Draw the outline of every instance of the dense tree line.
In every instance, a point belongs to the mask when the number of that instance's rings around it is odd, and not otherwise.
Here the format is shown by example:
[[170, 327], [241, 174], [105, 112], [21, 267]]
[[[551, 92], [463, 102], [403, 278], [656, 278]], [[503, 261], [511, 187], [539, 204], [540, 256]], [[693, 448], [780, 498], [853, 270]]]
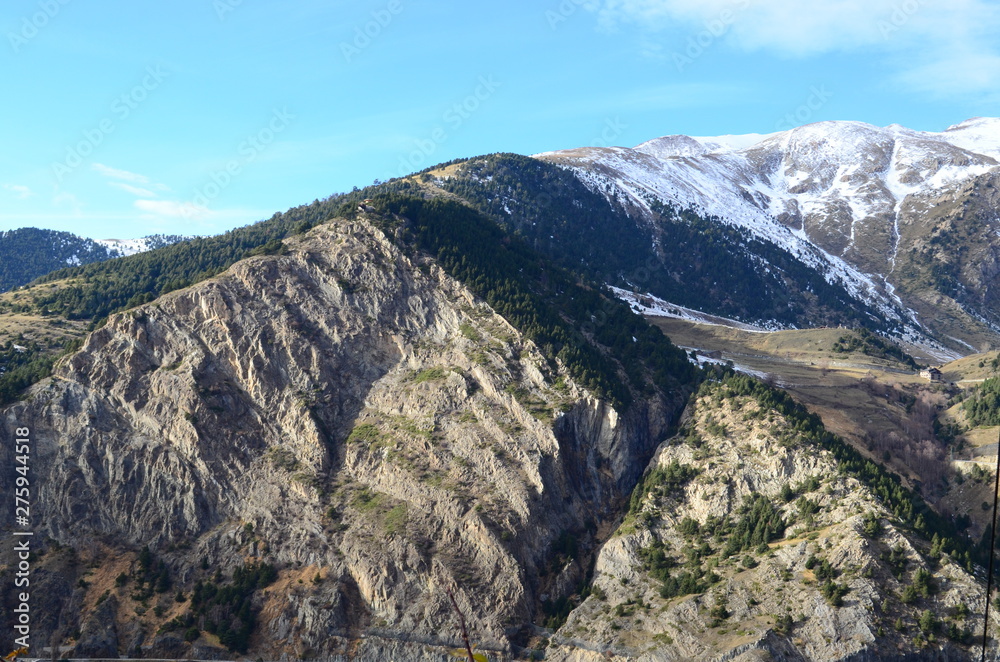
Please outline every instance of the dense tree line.
[[832, 348], [834, 352], [843, 353], [859, 352], [871, 357], [900, 362], [914, 369], [919, 367], [915, 360], [899, 346], [875, 334], [863, 327], [859, 327], [840, 337], [835, 342]]
[[[5, 345], [0, 345], [0, 407], [17, 400], [28, 387], [50, 375], [55, 362], [60, 356], [59, 350], [35, 342], [20, 341], [24, 344], [9, 342]], [[72, 340], [67, 342], [62, 351], [63, 354], [76, 349], [80, 346], [80, 340]]]
[[966, 415], [970, 424], [974, 426], [993, 426], [1000, 425], [1000, 378], [994, 377], [985, 380], [982, 384], [974, 388], [962, 404], [962, 408]]
[[110, 259], [118, 255], [106, 247], [91, 240], [82, 238], [70, 233], [32, 228], [23, 228], [0, 233], [0, 293], [30, 282], [52, 271], [63, 268], [70, 264], [84, 265]]
[[[86, 265], [121, 257], [122, 252], [87, 238], [80, 237], [71, 233], [33, 228], [23, 228], [0, 233], [0, 293], [24, 285], [51, 272], [73, 266]], [[144, 238], [149, 250], [155, 250], [184, 240], [184, 237], [173, 235], [151, 235]]]

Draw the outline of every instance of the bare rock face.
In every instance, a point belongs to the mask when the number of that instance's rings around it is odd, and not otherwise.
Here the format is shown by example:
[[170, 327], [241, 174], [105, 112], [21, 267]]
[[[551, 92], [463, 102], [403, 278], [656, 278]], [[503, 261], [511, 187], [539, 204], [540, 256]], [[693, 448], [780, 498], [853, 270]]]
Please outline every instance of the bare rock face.
[[[278, 567], [278, 580], [255, 598], [260, 619], [250, 648], [258, 656], [358, 655], [355, 659], [403, 659], [379, 652], [411, 647], [437, 651], [459, 644], [457, 621], [445, 592], [452, 589], [481, 649], [503, 651], [533, 618], [541, 597], [562, 589], [548, 571], [554, 541], [567, 534], [593, 546], [596, 532], [614, 516], [683, 403], [683, 394], [658, 394], [622, 413], [589, 395], [497, 314], [429, 260], [406, 256], [378, 230], [361, 221], [328, 224], [288, 243], [288, 254], [247, 259], [216, 278], [112, 318], [23, 402], [4, 411], [1, 428], [6, 438], [19, 425], [32, 426], [36, 533], [73, 546], [101, 544], [91, 593], [106, 590], [116, 597], [119, 632], [138, 632], [148, 650], [162, 624], [183, 614], [192, 584], [248, 563], [265, 561]], [[172, 591], [146, 599], [111, 581], [121, 570], [111, 556], [147, 545], [169, 569]], [[2, 445], [0, 461], [11, 463], [10, 446]], [[0, 491], [10, 493], [11, 477], [2, 475]], [[94, 610], [96, 595], [88, 595], [83, 611]], [[182, 644], [183, 629], [167, 633]], [[5, 511], [0, 527], [13, 525]], [[155, 650], [170, 648], [162, 637]]]
[[119, 638], [116, 624], [118, 607], [117, 599], [112, 596], [103, 601], [94, 611], [84, 625], [81, 634], [73, 652], [73, 657], [86, 658], [108, 658], [112, 659], [118, 657], [119, 645]]
[[992, 285], [1000, 273], [1000, 222], [995, 211], [1000, 201], [1000, 174], [994, 171], [943, 189], [909, 197], [900, 205], [898, 221], [898, 247], [893, 267], [902, 279], [901, 288], [913, 297], [915, 308], [922, 311], [945, 308], [951, 314], [935, 321], [945, 333], [953, 334], [965, 328], [973, 328], [984, 319], [994, 325], [1000, 323], [1000, 295]]
[[[553, 636], [546, 659], [577, 662], [602, 659], [669, 660], [969, 660], [972, 633], [983, 629], [984, 587], [946, 556], [936, 563], [923, 543], [917, 545], [891, 523], [892, 516], [866, 486], [840, 472], [831, 452], [815, 446], [777, 412], [750, 396], [727, 397], [725, 385], [705, 388], [685, 419], [681, 434], [661, 446], [623, 524], [602, 549], [597, 559], [592, 592]], [[919, 622], [925, 610], [935, 616], [932, 626]]]
[[[257, 620], [245, 654], [263, 658], [444, 662], [462, 642], [449, 590], [469, 625], [470, 639], [492, 659], [511, 659], [547, 642], [546, 660], [968, 660], [964, 634], [982, 627], [983, 588], [958, 564], [892, 523], [892, 515], [865, 486], [841, 471], [833, 457], [767, 404], [707, 383], [674, 436], [667, 438], [686, 400], [683, 393], [654, 393], [621, 412], [587, 392], [506, 321], [431, 260], [402, 252], [379, 230], [363, 220], [326, 224], [286, 243], [286, 254], [245, 259], [221, 276], [112, 318], [24, 401], [3, 411], [0, 436], [31, 426], [35, 537], [46, 550], [36, 572], [49, 619], [39, 629], [78, 631], [77, 654], [218, 659], [234, 655], [214, 629], [222, 607], [195, 613], [194, 604], [242, 569], [268, 562], [278, 571], [230, 626]], [[0, 462], [11, 465], [11, 444], [1, 444]], [[0, 492], [11, 493], [11, 475], [2, 473]], [[5, 510], [0, 529], [14, 524]]]
[[[67, 547], [51, 549], [43, 556], [36, 553], [32, 555], [29, 582], [30, 596], [31, 640], [38, 647], [47, 646], [57, 630], [65, 635], [80, 628], [82, 623], [76, 608], [81, 604], [83, 591], [78, 584], [80, 565], [74, 550]], [[15, 574], [18, 565], [19, 555], [11, 550], [10, 539], [4, 543], [3, 553], [0, 557], [0, 581], [2, 605], [0, 612], [7, 620], [20, 605], [19, 595], [26, 588], [17, 584]], [[11, 650], [15, 649], [14, 642], [8, 639], [1, 642]], [[14, 632], [8, 628], [8, 633]]]

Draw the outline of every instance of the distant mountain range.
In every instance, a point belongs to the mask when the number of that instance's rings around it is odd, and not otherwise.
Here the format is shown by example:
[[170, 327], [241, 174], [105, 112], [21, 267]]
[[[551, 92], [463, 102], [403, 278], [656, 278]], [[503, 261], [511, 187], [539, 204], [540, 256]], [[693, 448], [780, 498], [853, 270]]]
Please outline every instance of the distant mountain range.
[[115, 239], [95, 240], [78, 236], [71, 233], [33, 228], [22, 228], [9, 231], [0, 231], [0, 293], [24, 285], [41, 276], [61, 268], [83, 265], [157, 249], [189, 238], [173, 235], [152, 235], [138, 239], [124, 240]]

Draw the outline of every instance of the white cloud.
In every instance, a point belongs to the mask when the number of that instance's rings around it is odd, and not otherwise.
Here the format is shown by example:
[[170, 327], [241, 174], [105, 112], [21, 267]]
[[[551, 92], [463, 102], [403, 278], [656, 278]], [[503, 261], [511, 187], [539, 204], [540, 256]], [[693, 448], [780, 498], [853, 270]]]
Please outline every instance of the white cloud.
[[[110, 185], [142, 198], [154, 198], [159, 196], [155, 191], [164, 192], [171, 192], [170, 187], [162, 183], [154, 181], [150, 178], [141, 174], [115, 168], [99, 163], [94, 163], [91, 168], [101, 175], [115, 181], [108, 181]], [[137, 184], [142, 186], [132, 186]]]
[[995, 104], [997, 99], [997, 91], [1000, 87], [1000, 54], [965, 52], [955, 51], [932, 61], [925, 61], [905, 71], [899, 76], [899, 80], [909, 87], [938, 98], [947, 98], [973, 91], [977, 91], [989, 94]]
[[111, 178], [139, 184], [148, 185], [151, 180], [147, 177], [140, 174], [114, 168], [98, 163], [94, 163], [91, 168], [104, 176]]
[[[877, 43], [884, 40], [878, 21], [890, 18], [899, 0], [828, 0], [805, 5], [798, 0], [607, 0], [600, 12], [604, 25], [614, 26], [622, 22], [631, 22], [655, 30], [677, 27], [679, 22], [696, 31], [706, 30], [715, 37], [725, 35], [747, 50], [765, 49], [788, 55], [807, 55]], [[912, 0], [915, 6], [919, 6], [918, 0]]]
[[112, 186], [120, 189], [139, 197], [148, 198], [154, 198], [158, 195], [152, 191], [121, 182], [113, 181], [108, 183]]
[[31, 197], [33, 194], [32, 190], [28, 187], [23, 185], [11, 184], [3, 183], [3, 189], [11, 192], [19, 199], [25, 199]]
[[156, 216], [178, 219], [201, 220], [207, 220], [213, 216], [213, 212], [206, 207], [189, 202], [183, 202], [163, 200], [148, 200], [142, 199], [135, 201], [134, 206], [138, 209], [152, 214]]
[[83, 204], [74, 194], [56, 189], [54, 193], [52, 201], [54, 206], [60, 208], [68, 208], [73, 215], [78, 216], [82, 214]]
[[210, 235], [268, 218], [274, 211], [243, 208], [212, 209], [189, 202], [158, 200], [136, 200], [133, 206], [142, 212], [138, 219], [147, 227], [161, 228], [157, 232], [188, 235]]
[[884, 54], [897, 72], [896, 79], [919, 91], [944, 87], [955, 93], [993, 93], [1000, 78], [995, 36], [1000, 28], [1000, 4], [990, 0], [952, 0], [947, 3], [933, 3], [929, 0], [825, 0], [806, 4], [798, 0], [602, 0], [598, 13], [601, 25], [613, 30], [631, 26], [666, 39], [668, 50], [682, 52], [692, 38], [707, 43], [721, 41], [744, 52], [763, 51], [786, 57], [801, 57], [848, 51], [864, 51]]

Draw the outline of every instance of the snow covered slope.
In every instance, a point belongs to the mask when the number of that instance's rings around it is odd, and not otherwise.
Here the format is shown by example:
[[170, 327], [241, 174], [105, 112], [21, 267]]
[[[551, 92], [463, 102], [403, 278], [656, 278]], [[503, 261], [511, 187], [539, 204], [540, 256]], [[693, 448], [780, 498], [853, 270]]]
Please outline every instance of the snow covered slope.
[[925, 134], [931, 136], [937, 136], [942, 140], [959, 147], [977, 153], [987, 155], [1000, 160], [1000, 118], [980, 118], [970, 119], [951, 127], [944, 132], [937, 134]]
[[165, 246], [194, 238], [190, 236], [168, 235], [152, 235], [141, 238], [123, 240], [119, 239], [111, 239], [93, 240], [98, 244], [105, 246], [109, 251], [114, 252], [122, 256], [128, 256], [161, 248]]
[[[634, 206], [652, 217], [656, 201], [694, 209], [750, 231], [785, 248], [822, 273], [829, 282], [841, 282], [851, 293], [891, 318], [908, 317], [914, 332], [920, 328], [913, 298], [898, 295], [919, 289], [908, 274], [934, 272], [935, 265], [917, 269], [908, 262], [906, 274], [898, 273], [900, 254], [908, 261], [914, 253], [927, 252], [926, 242], [941, 229], [926, 228], [919, 233], [909, 231], [944, 209], [970, 205], [965, 199], [980, 182], [1000, 174], [1000, 119], [975, 118], [938, 133], [917, 132], [897, 125], [878, 127], [858, 122], [822, 122], [768, 135], [724, 136], [713, 138], [671, 135], [646, 142], [632, 148], [585, 148], [535, 155], [539, 158], [571, 168], [592, 190]], [[963, 259], [960, 254], [935, 257], [948, 264]], [[965, 311], [985, 323], [990, 316], [980, 311]], [[996, 224], [996, 236], [1000, 236], [1000, 220], [984, 220]], [[965, 226], [966, 221], [951, 219], [951, 225]]]

